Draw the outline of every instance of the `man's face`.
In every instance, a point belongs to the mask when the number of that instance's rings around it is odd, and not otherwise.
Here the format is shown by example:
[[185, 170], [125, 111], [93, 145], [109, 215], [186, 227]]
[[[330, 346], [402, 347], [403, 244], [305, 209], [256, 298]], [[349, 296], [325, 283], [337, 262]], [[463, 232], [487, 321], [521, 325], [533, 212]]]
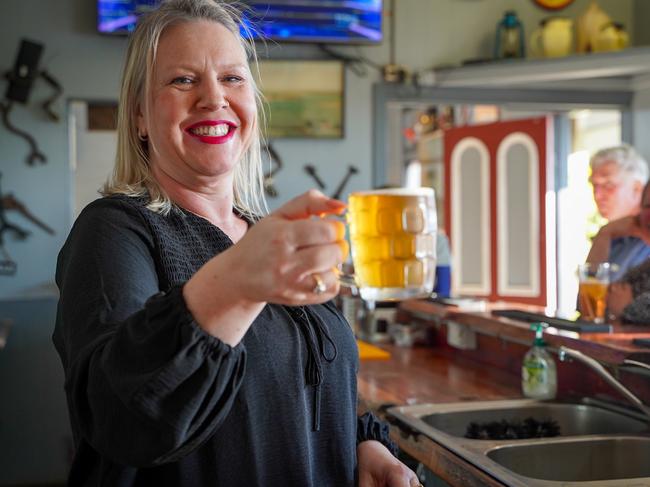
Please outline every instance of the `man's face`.
[[599, 213], [605, 218], [611, 221], [631, 215], [635, 215], [639, 212], [642, 186], [640, 182], [634, 179], [628, 174], [621, 171], [615, 162], [611, 161], [603, 164], [593, 170], [590, 180], [593, 187], [593, 194]]

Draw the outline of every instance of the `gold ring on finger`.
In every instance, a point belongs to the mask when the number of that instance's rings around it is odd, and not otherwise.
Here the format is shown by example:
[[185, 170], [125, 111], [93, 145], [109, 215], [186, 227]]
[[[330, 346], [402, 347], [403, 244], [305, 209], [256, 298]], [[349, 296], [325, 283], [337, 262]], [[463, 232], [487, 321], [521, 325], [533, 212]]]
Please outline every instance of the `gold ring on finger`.
[[316, 284], [312, 291], [313, 293], [317, 295], [321, 294], [325, 292], [327, 288], [325, 283], [322, 278], [318, 273], [313, 273], [312, 276], [313, 277]]

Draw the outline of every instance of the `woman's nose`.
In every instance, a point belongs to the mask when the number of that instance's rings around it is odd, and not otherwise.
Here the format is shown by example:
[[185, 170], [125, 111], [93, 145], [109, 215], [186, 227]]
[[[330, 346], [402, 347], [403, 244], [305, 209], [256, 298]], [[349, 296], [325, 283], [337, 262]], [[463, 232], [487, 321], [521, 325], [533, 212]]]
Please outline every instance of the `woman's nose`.
[[209, 80], [203, 83], [203, 84], [198, 103], [199, 108], [207, 110], [218, 110], [229, 106], [226, 90], [216, 81]]

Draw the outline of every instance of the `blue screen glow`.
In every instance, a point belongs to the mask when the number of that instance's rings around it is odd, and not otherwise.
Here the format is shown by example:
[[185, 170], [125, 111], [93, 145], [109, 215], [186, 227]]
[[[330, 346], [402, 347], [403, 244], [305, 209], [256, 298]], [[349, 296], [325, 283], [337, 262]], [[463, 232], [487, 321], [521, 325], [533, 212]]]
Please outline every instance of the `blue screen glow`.
[[[382, 39], [382, 0], [281, 0], [273, 2], [245, 1], [251, 10], [246, 15], [246, 20], [263, 37], [271, 40], [322, 43], [379, 43]], [[140, 15], [155, 7], [159, 0], [97, 0], [98, 30], [104, 33], [127, 34], [133, 30]]]

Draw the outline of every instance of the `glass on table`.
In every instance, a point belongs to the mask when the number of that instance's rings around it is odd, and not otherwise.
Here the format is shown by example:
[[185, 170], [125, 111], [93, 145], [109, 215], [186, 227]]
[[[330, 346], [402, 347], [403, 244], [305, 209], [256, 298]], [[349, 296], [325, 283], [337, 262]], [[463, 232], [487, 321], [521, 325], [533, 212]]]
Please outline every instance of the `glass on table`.
[[612, 264], [606, 262], [602, 263], [587, 263], [579, 265], [578, 270], [579, 283], [578, 300], [578, 305], [581, 315], [581, 319], [598, 323], [603, 323], [605, 319], [607, 300], [607, 294], [613, 268]]

